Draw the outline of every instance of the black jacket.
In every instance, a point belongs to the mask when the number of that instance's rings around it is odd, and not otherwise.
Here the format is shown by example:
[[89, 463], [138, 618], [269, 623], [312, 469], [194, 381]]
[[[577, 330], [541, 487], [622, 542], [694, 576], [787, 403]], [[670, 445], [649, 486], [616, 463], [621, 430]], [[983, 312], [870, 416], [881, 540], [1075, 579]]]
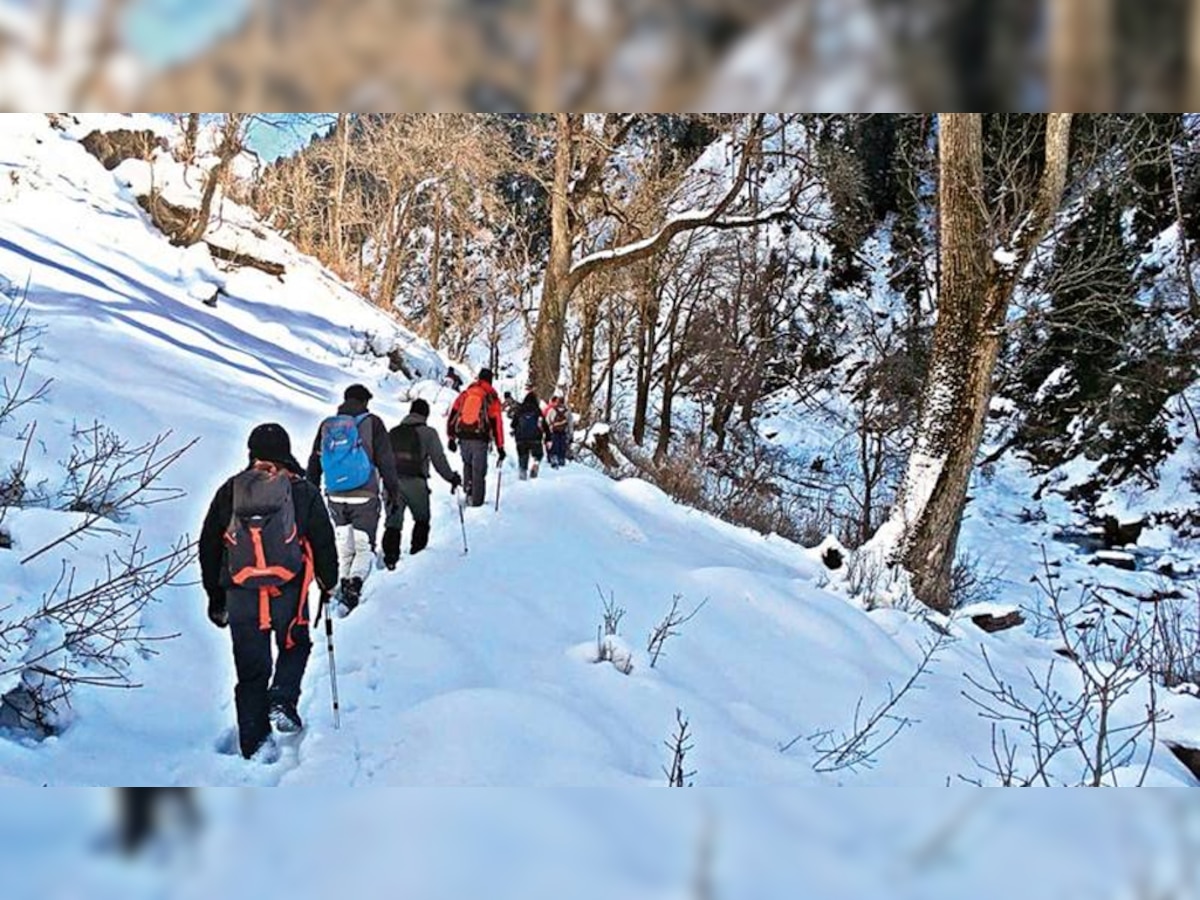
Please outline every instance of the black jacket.
[[[298, 471], [292, 482], [292, 493], [297, 528], [301, 536], [307, 539], [312, 549], [315, 575], [322, 589], [331, 589], [338, 583], [338, 559], [334, 532], [325, 503], [319, 491], [301, 477]], [[224, 534], [232, 516], [233, 491], [231, 478], [218, 489], [211, 503], [203, 525], [199, 541], [198, 553], [204, 589], [211, 602], [224, 604], [226, 591], [221, 579], [226, 563]]]
[[[394, 458], [386, 426], [378, 416], [368, 411], [365, 405], [357, 401], [346, 401], [337, 409], [337, 414], [357, 417], [366, 413], [367, 417], [361, 425], [369, 425], [371, 436], [370, 445], [366, 448], [380, 480], [381, 478], [388, 499], [398, 497], [398, 480]], [[321, 448], [322, 440], [321, 428], [318, 428], [308, 464], [307, 477], [309, 482], [319, 488], [322, 480]], [[347, 493], [352, 496], [376, 496], [378, 492], [378, 480], [374, 477], [367, 486]]]

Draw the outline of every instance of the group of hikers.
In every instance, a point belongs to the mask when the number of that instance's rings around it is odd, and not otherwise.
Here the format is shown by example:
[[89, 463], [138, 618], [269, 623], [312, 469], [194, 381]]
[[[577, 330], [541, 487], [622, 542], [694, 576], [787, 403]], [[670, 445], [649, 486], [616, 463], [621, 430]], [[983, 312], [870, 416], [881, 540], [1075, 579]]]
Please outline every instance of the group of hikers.
[[383, 520], [382, 564], [391, 571], [399, 563], [405, 514], [413, 516], [410, 555], [427, 547], [431, 525], [431, 468], [456, 491], [463, 488], [460, 504], [478, 507], [485, 503], [489, 451], [494, 444], [500, 465], [506, 460], [504, 418], [507, 412], [518, 453], [520, 479], [536, 478], [543, 451], [554, 468], [567, 462], [574, 417], [558, 395], [543, 408], [533, 390], [519, 403], [506, 391], [503, 402], [493, 386], [493, 372], [486, 367], [453, 401], [447, 423], [447, 448], [462, 455], [462, 477], [450, 466], [437, 431], [428, 424], [430, 404], [417, 398], [401, 423], [391, 430], [368, 408], [373, 394], [361, 383], [348, 387], [335, 414], [320, 423], [306, 468], [294, 458], [289, 433], [273, 422], [254, 427], [248, 439], [249, 466], [226, 481], [213, 496], [201, 533], [198, 552], [210, 621], [231, 633], [236, 674], [235, 701], [241, 754], [249, 760], [269, 741], [272, 731], [295, 734], [304, 726], [297, 710], [301, 682], [311, 649], [308, 595], [314, 581], [321, 591], [321, 610], [335, 596], [348, 613], [358, 605], [365, 580], [375, 564], [377, 531]]

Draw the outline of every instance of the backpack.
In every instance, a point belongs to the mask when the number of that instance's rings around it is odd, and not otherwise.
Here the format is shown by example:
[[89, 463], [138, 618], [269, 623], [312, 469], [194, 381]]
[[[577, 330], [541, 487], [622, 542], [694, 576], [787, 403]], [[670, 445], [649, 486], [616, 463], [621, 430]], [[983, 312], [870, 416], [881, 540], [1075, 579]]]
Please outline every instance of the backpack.
[[397, 474], [402, 477], [425, 477], [424, 456], [417, 426], [410, 424], [402, 424], [390, 431], [390, 439], [396, 463]]
[[456, 434], [461, 438], [487, 439], [489, 433], [488, 407], [492, 392], [484, 385], [477, 383], [467, 388], [463, 394], [456, 421]]
[[569, 416], [565, 407], [561, 405], [552, 408], [550, 415], [550, 427], [552, 431], [561, 433], [566, 431], [569, 426]]
[[252, 468], [241, 473], [232, 480], [232, 514], [225, 533], [228, 585], [261, 590], [280, 587], [300, 575], [305, 565], [303, 542], [298, 532], [290, 475], [287, 471]]
[[514, 421], [514, 430], [516, 439], [521, 442], [535, 442], [541, 439], [541, 432], [540, 423], [542, 417], [540, 411], [536, 410], [519, 411]]
[[360, 425], [370, 414], [365, 413], [358, 416], [339, 415], [328, 418], [321, 426], [321, 463], [328, 493], [342, 493], [364, 487], [371, 480], [373, 464], [360, 432]]

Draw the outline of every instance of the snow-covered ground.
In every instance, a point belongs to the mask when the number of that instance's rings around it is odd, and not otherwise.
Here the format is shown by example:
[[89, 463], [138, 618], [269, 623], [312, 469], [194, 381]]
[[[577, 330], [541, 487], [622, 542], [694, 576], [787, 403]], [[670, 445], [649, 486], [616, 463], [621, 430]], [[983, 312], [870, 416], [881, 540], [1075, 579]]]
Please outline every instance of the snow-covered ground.
[[[849, 729], [859, 697], [869, 712], [910, 676], [934, 632], [922, 620], [896, 610], [866, 612], [847, 600], [843, 574], [827, 573], [816, 552], [736, 528], [681, 506], [639, 480], [617, 483], [578, 465], [518, 484], [511, 461], [504, 473], [502, 505], [466, 511], [470, 552], [464, 555], [456, 508], [445, 485], [434, 482], [434, 535], [428, 552], [368, 581], [363, 607], [336, 625], [343, 728], [332, 729], [324, 641], [317, 640], [300, 706], [309, 730], [276, 764], [266, 765], [225, 754], [232, 722], [232, 662], [227, 635], [206, 622], [204, 597], [195, 585], [168, 591], [145, 617], [150, 632], [180, 635], [158, 646], [158, 656], [132, 664], [136, 691], [80, 690], [70, 729], [41, 743], [0, 738], [0, 781], [13, 784], [106, 785], [644, 786], [662, 784], [677, 708], [689, 719], [694, 746], [686, 762], [697, 786], [859, 785], [936, 787], [981, 775], [974, 760], [991, 758], [991, 730], [963, 694], [965, 672], [984, 679], [983, 646], [998, 670], [1016, 683], [1048, 667], [1055, 645], [1022, 629], [991, 636], [958, 621], [926, 677], [896, 712], [911, 722], [866, 770], [818, 774], [812, 734]], [[451, 397], [436, 386], [442, 363], [433, 352], [230, 203], [220, 226], [256, 240], [288, 268], [281, 280], [252, 269], [223, 272], [204, 251], [175, 249], [150, 225], [123, 181], [133, 177], [125, 166], [110, 174], [42, 116], [0, 118], [0, 274], [47, 329], [35, 373], [55, 378], [50, 398], [26, 414], [40, 423], [35, 468], [52, 471], [74, 422], [99, 418], [136, 441], [170, 429], [179, 443], [201, 439], [167, 478], [189, 494], [174, 505], [143, 510], [130, 525], [159, 547], [197, 530], [213, 489], [244, 463], [246, 434], [258, 421], [282, 422], [303, 458], [318, 422], [352, 380], [369, 384], [385, 422], [397, 423], [414, 395], [430, 399], [439, 424]], [[1025, 560], [1038, 536], [1015, 519], [994, 516], [967, 523], [968, 539], [978, 547], [987, 533], [995, 558]], [[602, 592], [626, 610], [618, 643], [633, 656], [629, 674], [594, 662]], [[60, 565], [54, 553], [23, 570], [12, 551], [0, 551], [0, 579], [26, 604]], [[614, 827], [625, 802], [596, 799], [601, 825], [544, 799], [538, 829]], [[678, 593], [684, 613], [706, 603], [651, 668], [646, 638]], [[402, 343], [415, 379], [388, 373], [385, 362], [354, 354], [365, 331]], [[1166, 696], [1175, 718], [1162, 734], [1200, 736], [1200, 709], [1191, 697]], [[675, 835], [699, 801], [659, 814], [639, 800], [654, 836]], [[1148, 772], [1151, 785], [1192, 784], [1184, 768], [1161, 749]], [[35, 510], [11, 521], [19, 550], [50, 529]], [[768, 815], [804, 828], [803, 803], [780, 800]], [[1129, 784], [1146, 761], [1144, 744], [1120, 776]], [[427, 799], [417, 799], [409, 823], [422, 822]], [[1117, 719], [1136, 717], [1139, 697], [1132, 697]], [[225, 292], [214, 308], [201, 303], [217, 285]], [[654, 882], [667, 862], [646, 864]], [[622, 834], [613, 853], [639, 841]], [[749, 837], [737, 852], [759, 853]]]

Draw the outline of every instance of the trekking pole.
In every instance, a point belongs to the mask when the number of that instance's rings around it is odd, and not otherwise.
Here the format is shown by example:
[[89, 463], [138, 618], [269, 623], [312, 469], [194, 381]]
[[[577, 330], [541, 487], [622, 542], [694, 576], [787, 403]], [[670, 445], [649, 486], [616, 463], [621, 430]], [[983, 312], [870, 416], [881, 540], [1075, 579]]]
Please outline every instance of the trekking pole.
[[502, 483], [503, 465], [499, 464], [497, 467], [497, 483], [496, 496], [495, 511], [498, 512], [500, 508], [501, 490]]
[[[325, 629], [327, 641], [334, 725], [335, 730], [340, 730], [340, 714], [337, 683], [336, 667], [334, 653], [332, 616], [326, 612], [325, 619]], [[321, 612], [329, 602], [330, 596], [327, 591], [322, 591], [318, 619]]]
[[465, 497], [465, 493], [459, 495], [457, 504], [459, 513], [464, 549], [464, 555], [468, 555], [468, 551], [467, 534], [465, 526], [465, 517], [464, 513]]

